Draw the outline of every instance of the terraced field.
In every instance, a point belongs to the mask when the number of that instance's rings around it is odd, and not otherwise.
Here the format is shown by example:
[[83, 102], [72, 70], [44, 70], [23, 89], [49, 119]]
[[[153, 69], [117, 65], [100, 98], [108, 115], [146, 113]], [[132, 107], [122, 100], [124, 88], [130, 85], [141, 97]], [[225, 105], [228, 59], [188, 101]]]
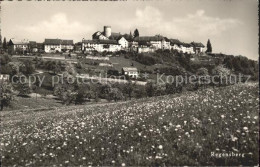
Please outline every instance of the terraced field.
[[[258, 84], [243, 84], [233, 86], [188, 92], [181, 94], [143, 99], [126, 102], [67, 107], [63, 107], [52, 110], [8, 111], [1, 112], [2, 128], [1, 137], [2, 166], [80, 166], [141, 166], [148, 165], [152, 166], [159, 165], [163, 166], [182, 165], [258, 165]], [[212, 157], [211, 152], [220, 153], [244, 153], [244, 157], [232, 157], [226, 158]]]

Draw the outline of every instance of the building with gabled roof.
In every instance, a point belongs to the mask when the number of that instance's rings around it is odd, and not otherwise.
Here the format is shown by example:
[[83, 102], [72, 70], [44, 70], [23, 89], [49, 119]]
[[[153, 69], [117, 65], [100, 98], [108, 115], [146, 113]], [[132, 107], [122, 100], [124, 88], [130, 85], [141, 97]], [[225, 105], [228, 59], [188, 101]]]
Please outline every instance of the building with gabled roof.
[[123, 67], [122, 70], [122, 74], [125, 75], [135, 78], [138, 78], [138, 71], [136, 67]]
[[112, 32], [111, 26], [104, 26], [104, 28], [103, 32], [99, 31], [95, 32], [92, 36], [93, 41], [94, 39], [105, 40], [118, 40], [122, 35], [120, 33]]
[[104, 28], [103, 32], [99, 31], [95, 32], [92, 36], [92, 40], [116, 40], [122, 47], [123, 48], [128, 48], [129, 46], [129, 41], [132, 40], [133, 36], [132, 38], [131, 35], [127, 34], [123, 34], [123, 35], [119, 32], [120, 33], [114, 32], [112, 32], [111, 26], [104, 26]]
[[181, 46], [181, 50], [183, 53], [194, 54], [193, 46], [189, 43], [184, 43], [184, 42], [179, 46]]
[[69, 40], [57, 39], [45, 39], [44, 44], [44, 50], [47, 54], [48, 53], [63, 52], [72, 51], [74, 48], [73, 40]]
[[170, 43], [169, 39], [160, 35], [157, 35], [153, 36], [143, 36], [135, 37], [134, 40], [136, 43], [137, 41], [139, 45], [140, 44], [144, 45], [145, 43], [148, 44], [148, 43], [152, 45], [155, 49], [170, 49]]
[[28, 52], [28, 50], [29, 40], [26, 39], [20, 40], [12, 38], [12, 39], [9, 40], [8, 45], [8, 52], [12, 54], [22, 53], [23, 54]]
[[122, 37], [121, 37], [117, 40], [118, 42], [122, 47], [123, 48], [128, 48], [129, 47], [129, 43], [123, 35]]
[[121, 50], [121, 46], [118, 42], [117, 40], [102, 40], [98, 39], [88, 40], [83, 39], [82, 42], [82, 51], [88, 52], [89, 51], [93, 51], [95, 50], [99, 52], [103, 52], [105, 51], [112, 52], [119, 51]]
[[193, 42], [195, 41], [191, 42], [191, 44], [193, 47], [194, 52], [197, 54], [197, 53], [201, 53], [205, 51], [205, 47], [202, 43], [198, 42]]

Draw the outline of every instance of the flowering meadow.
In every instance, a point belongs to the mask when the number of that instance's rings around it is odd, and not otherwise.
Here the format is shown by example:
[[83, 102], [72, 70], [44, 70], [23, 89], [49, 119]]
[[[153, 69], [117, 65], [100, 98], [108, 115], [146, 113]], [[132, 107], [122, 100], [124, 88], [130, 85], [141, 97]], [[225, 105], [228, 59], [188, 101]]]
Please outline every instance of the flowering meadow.
[[[96, 104], [81, 106], [62, 107], [53, 110], [41, 111], [7, 111], [1, 112], [1, 157], [3, 166], [119, 166], [162, 166], [187, 165], [258, 165], [258, 107], [259, 101], [257, 84], [240, 84], [226, 87], [212, 88], [179, 94], [142, 99], [116, 103]], [[231, 157], [225, 158], [211, 157], [211, 152], [220, 153], [230, 152], [239, 153], [244, 153], [246, 157]]]

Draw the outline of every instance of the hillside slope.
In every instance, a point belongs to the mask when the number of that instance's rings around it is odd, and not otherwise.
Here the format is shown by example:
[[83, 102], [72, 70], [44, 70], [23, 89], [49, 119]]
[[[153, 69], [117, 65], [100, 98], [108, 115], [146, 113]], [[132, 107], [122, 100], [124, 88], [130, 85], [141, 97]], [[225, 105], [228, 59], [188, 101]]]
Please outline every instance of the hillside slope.
[[[58, 108], [53, 110], [45, 111], [26, 111], [22, 112], [8, 111], [1, 113], [2, 123], [1, 141], [2, 159], [2, 165], [7, 166], [15, 165], [22, 166], [28, 165], [37, 166], [62, 165], [66, 166], [87, 165], [117, 166], [124, 165], [128, 166], [182, 165], [254, 165], [258, 164], [258, 84], [244, 84], [233, 86], [189, 92], [179, 95], [165, 96], [113, 104], [101, 104]], [[225, 152], [246, 153], [244, 158], [224, 158], [211, 157], [211, 152]]]

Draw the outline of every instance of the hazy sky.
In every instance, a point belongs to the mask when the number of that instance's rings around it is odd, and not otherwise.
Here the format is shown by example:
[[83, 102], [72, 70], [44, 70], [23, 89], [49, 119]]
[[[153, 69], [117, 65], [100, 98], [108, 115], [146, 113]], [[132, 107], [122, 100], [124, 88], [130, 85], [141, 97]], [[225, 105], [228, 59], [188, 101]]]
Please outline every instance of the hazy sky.
[[15, 2], [1, 1], [1, 29], [2, 37], [10, 38], [34, 40], [38, 42], [43, 42], [45, 38], [52, 38], [73, 39], [75, 43], [81, 41], [82, 38], [91, 39], [91, 35], [98, 30], [102, 31], [104, 25], [108, 25], [112, 26], [112, 32], [128, 33], [136, 28], [139, 30], [140, 36], [160, 34], [172, 38], [176, 38], [184, 42], [198, 41], [206, 45], [207, 40], [210, 39], [213, 47], [213, 52], [220, 52], [230, 54], [247, 56], [252, 59], [258, 60], [258, 0], [171, 0], [166, 1], [143, 1], [91, 2], [64, 1], [56, 2], [51, 1], [37, 2], [29, 1]]

